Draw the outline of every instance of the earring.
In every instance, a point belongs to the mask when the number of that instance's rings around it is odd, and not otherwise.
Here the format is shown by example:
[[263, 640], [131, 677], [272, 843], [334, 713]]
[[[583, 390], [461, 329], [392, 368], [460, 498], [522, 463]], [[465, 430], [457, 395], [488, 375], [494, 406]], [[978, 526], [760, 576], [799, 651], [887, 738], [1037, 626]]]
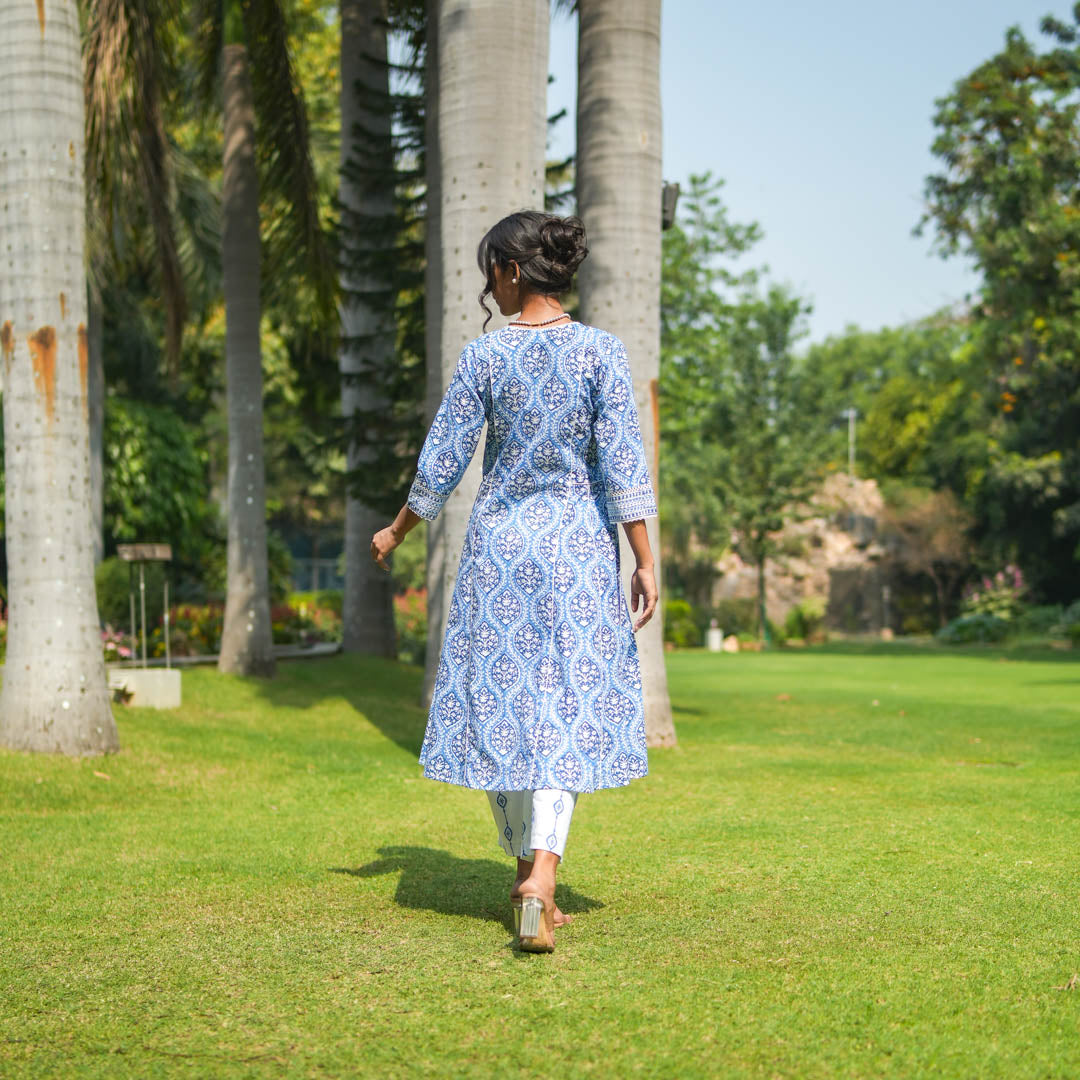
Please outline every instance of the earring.
[[512, 278], [512, 283], [516, 284], [518, 280], [517, 277], [513, 277], [515, 278]]

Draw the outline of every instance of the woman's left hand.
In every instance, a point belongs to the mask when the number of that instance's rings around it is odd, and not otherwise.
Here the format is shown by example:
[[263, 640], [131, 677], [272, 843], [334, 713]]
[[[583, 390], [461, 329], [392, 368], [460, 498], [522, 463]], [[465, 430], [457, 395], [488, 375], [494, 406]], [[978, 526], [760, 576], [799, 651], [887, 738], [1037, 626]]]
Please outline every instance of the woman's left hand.
[[383, 569], [389, 572], [391, 567], [386, 563], [385, 558], [399, 546], [404, 537], [397, 532], [392, 524], [381, 530], [374, 535], [371, 544], [371, 554], [374, 561]]

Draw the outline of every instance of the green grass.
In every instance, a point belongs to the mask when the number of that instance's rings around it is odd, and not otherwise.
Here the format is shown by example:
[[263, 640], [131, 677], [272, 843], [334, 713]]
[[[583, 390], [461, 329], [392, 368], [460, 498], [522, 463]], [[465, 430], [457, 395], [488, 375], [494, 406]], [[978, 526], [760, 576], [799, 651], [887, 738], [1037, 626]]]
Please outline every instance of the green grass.
[[1002, 653], [840, 648], [755, 655], [671, 654], [668, 665], [680, 746], [652, 753], [648, 779], [580, 799], [560, 885], [560, 903], [577, 917], [551, 956], [520, 955], [513, 947], [505, 898], [511, 875], [482, 794], [422, 780], [415, 759], [423, 726], [416, 669], [346, 658], [288, 664], [269, 685], [186, 671], [182, 711], [117, 710], [123, 750], [113, 757], [75, 761], [0, 751], [0, 1076], [109, 1077], [737, 1077], [1072, 1077], [1080, 1075], [1080, 989], [1062, 989], [1079, 970], [1080, 664], [1049, 652], [1016, 661]]

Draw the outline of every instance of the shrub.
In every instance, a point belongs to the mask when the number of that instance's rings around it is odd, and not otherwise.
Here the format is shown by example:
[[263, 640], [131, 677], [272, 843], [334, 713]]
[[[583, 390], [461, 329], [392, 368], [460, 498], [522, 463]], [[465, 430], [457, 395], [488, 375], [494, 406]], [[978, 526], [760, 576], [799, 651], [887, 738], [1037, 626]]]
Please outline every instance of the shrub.
[[979, 584], [970, 586], [965, 590], [961, 609], [963, 615], [990, 615], [1006, 621], [1016, 618], [1022, 610], [1022, 598], [1026, 590], [1022, 573], [1018, 567], [1010, 564], [991, 577], [985, 575]]
[[290, 607], [298, 610], [302, 609], [309, 610], [327, 610], [335, 613], [340, 617], [343, 612], [343, 590], [337, 589], [315, 591], [295, 592], [288, 594], [287, 602]]
[[663, 636], [664, 640], [678, 648], [697, 646], [701, 644], [701, 634], [693, 608], [685, 599], [671, 599], [664, 605], [664, 621]]
[[342, 637], [342, 621], [340, 615], [327, 608], [316, 608], [302, 612], [286, 604], [272, 606], [271, 613], [273, 640], [274, 645], [311, 645], [323, 642], [340, 641]]
[[[223, 607], [219, 605], [203, 605], [183, 604], [170, 608], [170, 653], [179, 656], [213, 655], [219, 653], [223, 626]], [[165, 655], [164, 632], [163, 624], [158, 623], [148, 641], [148, 655], [160, 657]]]
[[1043, 605], [1024, 608], [1016, 619], [1016, 628], [1019, 633], [1034, 636], [1043, 636], [1050, 635], [1061, 630], [1064, 611], [1062, 605]]
[[425, 589], [410, 589], [394, 598], [395, 623], [397, 638], [397, 648], [398, 658], [405, 662], [420, 665], [425, 664], [427, 640], [427, 597]]
[[[111, 625], [107, 624], [101, 633], [105, 662], [109, 662], [130, 659], [132, 655], [130, 634], [114, 629]], [[148, 655], [151, 655], [152, 635], [149, 635], [147, 645]]]
[[[292, 555], [280, 534], [271, 529], [267, 534], [268, 575], [271, 604], [284, 604], [291, 590], [292, 566]], [[203, 560], [204, 582], [208, 598], [221, 600], [225, 598], [227, 583], [227, 543], [223, 538], [220, 542], [208, 545]]]
[[1067, 627], [1076, 623], [1080, 623], [1080, 600], [1075, 601], [1064, 610], [1061, 621], [1062, 625]]
[[785, 619], [784, 630], [787, 638], [800, 638], [806, 641], [819, 640], [823, 637], [822, 631], [825, 614], [825, 602], [823, 598], [814, 596], [805, 598], [789, 610]]
[[[138, 568], [116, 556], [105, 559], [96, 567], [94, 576], [99, 618], [103, 625], [130, 628], [130, 594], [133, 588], [135, 601], [135, 633], [140, 633], [140, 602]], [[147, 634], [160, 621], [164, 608], [163, 589], [166, 571], [164, 564], [159, 562], [146, 563], [144, 569]]]
[[946, 644], [991, 643], [1004, 640], [1010, 629], [1009, 622], [992, 614], [974, 614], [961, 616], [951, 621], [948, 625], [937, 632], [936, 638]]
[[712, 611], [712, 617], [716, 618], [719, 627], [727, 635], [753, 631], [757, 625], [756, 602], [753, 598], [746, 598], [736, 599], [732, 598], [723, 600], [716, 604]]
[[781, 537], [778, 546], [778, 553], [783, 556], [794, 558], [803, 558], [807, 554], [808, 544], [806, 537], [798, 535], [787, 534]]

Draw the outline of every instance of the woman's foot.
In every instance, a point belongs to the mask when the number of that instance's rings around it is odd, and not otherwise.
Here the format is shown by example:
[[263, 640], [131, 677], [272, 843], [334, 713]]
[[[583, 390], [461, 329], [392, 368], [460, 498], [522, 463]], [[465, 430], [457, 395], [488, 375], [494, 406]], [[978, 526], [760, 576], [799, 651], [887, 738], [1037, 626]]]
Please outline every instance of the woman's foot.
[[[573, 917], [561, 911], [555, 903], [555, 868], [558, 864], [558, 857], [552, 857], [550, 871], [545, 871], [544, 866], [536, 867], [534, 862], [518, 858], [517, 874], [510, 895], [512, 901], [520, 897], [523, 891], [539, 896], [554, 908], [553, 924], [556, 929], [573, 921]], [[549, 861], [541, 859], [541, 863]]]

